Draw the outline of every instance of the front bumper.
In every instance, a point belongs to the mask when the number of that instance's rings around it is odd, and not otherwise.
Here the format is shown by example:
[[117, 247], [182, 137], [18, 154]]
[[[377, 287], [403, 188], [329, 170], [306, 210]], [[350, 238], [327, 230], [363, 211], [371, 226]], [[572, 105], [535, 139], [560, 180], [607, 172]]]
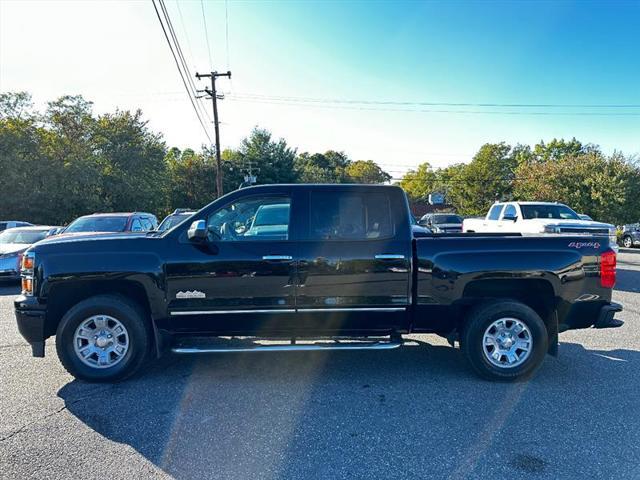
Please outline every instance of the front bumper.
[[18, 329], [21, 334], [32, 347], [32, 355], [35, 357], [44, 357], [44, 350], [46, 337], [45, 326], [46, 313], [44, 305], [40, 304], [36, 298], [20, 295], [14, 301], [14, 306]]
[[8, 270], [1, 270], [0, 268], [0, 281], [4, 280], [5, 281], [15, 281], [20, 280], [20, 272], [16, 270], [12, 269]]

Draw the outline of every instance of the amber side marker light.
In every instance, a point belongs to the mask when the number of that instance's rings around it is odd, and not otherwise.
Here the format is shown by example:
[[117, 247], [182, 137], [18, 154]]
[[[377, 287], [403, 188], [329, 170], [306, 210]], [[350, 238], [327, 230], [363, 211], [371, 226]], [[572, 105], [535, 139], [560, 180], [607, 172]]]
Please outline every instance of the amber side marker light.
[[34, 267], [34, 256], [32, 255], [27, 254], [22, 256], [22, 263], [21, 267], [23, 271], [33, 271]]
[[602, 287], [609, 288], [613, 288], [616, 282], [616, 253], [612, 250], [607, 250], [602, 254], [600, 264], [600, 282]]

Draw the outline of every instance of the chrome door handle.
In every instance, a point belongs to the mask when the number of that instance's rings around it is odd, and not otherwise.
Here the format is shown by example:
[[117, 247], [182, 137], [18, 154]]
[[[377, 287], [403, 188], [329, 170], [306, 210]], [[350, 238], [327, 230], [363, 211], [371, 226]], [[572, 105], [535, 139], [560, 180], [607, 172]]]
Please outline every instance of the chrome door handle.
[[405, 259], [405, 256], [400, 254], [377, 254], [379, 255], [375, 255], [375, 259], [380, 259], [389, 260], [394, 259], [398, 260]]
[[266, 255], [261, 258], [264, 260], [270, 261], [287, 260], [292, 260], [292, 256], [288, 255]]

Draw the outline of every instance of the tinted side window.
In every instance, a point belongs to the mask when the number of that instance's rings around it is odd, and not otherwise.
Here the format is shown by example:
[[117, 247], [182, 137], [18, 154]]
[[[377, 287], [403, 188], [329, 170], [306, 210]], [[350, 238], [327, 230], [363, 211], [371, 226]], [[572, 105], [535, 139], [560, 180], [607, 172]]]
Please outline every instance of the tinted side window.
[[254, 196], [241, 199], [216, 211], [209, 216], [207, 222], [208, 238], [213, 241], [273, 241], [288, 240], [289, 235], [290, 198], [283, 196]]
[[503, 216], [505, 216], [516, 217], [517, 215], [516, 210], [514, 205], [507, 205], [505, 208], [505, 210]]
[[310, 238], [316, 240], [361, 240], [387, 238], [394, 236], [394, 225], [392, 221], [389, 197], [384, 193], [362, 193], [318, 191], [311, 193], [309, 223]]
[[490, 209], [488, 219], [491, 220], [498, 220], [501, 212], [504, 207], [504, 205], [495, 205]]

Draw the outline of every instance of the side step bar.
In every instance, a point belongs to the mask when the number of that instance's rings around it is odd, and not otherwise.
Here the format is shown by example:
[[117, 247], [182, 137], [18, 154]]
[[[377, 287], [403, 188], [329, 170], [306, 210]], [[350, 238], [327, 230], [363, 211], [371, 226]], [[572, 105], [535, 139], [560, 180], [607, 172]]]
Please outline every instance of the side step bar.
[[388, 341], [373, 341], [351, 342], [339, 343], [341, 342], [329, 342], [300, 344], [293, 342], [290, 344], [262, 344], [254, 343], [246, 345], [223, 346], [214, 344], [210, 345], [203, 344], [187, 345], [180, 344], [171, 348], [172, 353], [185, 354], [209, 353], [248, 352], [258, 352], [307, 351], [348, 350], [366, 350], [370, 349], [383, 350], [394, 349], [402, 346], [402, 340], [395, 338]]

